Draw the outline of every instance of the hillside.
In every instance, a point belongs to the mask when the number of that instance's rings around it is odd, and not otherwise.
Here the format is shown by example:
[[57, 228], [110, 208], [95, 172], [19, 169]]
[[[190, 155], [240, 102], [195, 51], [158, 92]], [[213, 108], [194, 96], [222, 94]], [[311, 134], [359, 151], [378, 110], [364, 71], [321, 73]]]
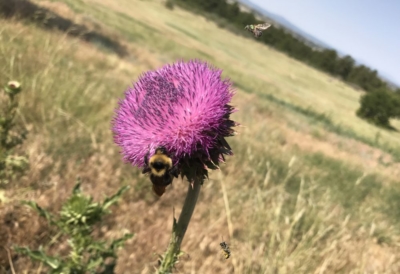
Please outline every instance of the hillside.
[[[176, 267], [177, 273], [400, 273], [399, 236], [400, 121], [391, 122], [397, 131], [379, 129], [355, 116], [362, 92], [341, 81], [257, 42], [250, 36], [239, 35], [218, 27], [214, 22], [175, 6], [172, 10], [165, 7], [165, 2], [157, 0], [75, 0], [49, 1], [35, 0], [46, 15], [30, 21], [0, 16], [0, 85], [12, 79], [22, 82], [23, 90], [20, 96], [18, 121], [29, 129], [27, 139], [17, 152], [27, 154], [31, 165], [25, 175], [0, 188], [0, 241], [9, 249], [13, 245], [27, 245], [34, 249], [42, 245], [51, 252], [68, 252], [52, 230], [34, 213], [21, 205], [20, 200], [32, 200], [56, 212], [72, 190], [77, 176], [82, 177], [82, 190], [98, 200], [117, 191], [120, 186], [128, 185], [132, 187], [95, 232], [96, 238], [111, 239], [130, 231], [136, 235], [120, 250], [116, 273], [154, 273], [158, 258], [166, 249], [171, 232], [173, 208], [178, 216], [186, 193], [187, 181], [176, 180], [160, 199], [153, 195], [149, 179], [136, 168], [123, 163], [118, 147], [113, 143], [110, 123], [118, 101], [125, 91], [142, 73], [179, 60], [202, 59], [224, 70], [223, 76], [231, 79], [236, 89], [233, 104], [240, 110], [231, 117], [241, 124], [238, 135], [227, 139], [235, 153], [219, 171], [213, 171], [201, 190], [199, 201], [182, 246], [184, 253]], [[48, 273], [42, 266], [12, 252], [11, 261], [16, 273]], [[221, 255], [219, 244], [223, 239], [231, 244], [232, 257], [226, 261]], [[72, 27], [86, 30], [76, 35], [55, 25], [64, 20], [73, 22]], [[6, 249], [0, 249], [0, 274], [11, 266]], [[96, 33], [95, 39], [82, 35], [87, 32]], [[45, 19], [54, 23], [50, 27]]]

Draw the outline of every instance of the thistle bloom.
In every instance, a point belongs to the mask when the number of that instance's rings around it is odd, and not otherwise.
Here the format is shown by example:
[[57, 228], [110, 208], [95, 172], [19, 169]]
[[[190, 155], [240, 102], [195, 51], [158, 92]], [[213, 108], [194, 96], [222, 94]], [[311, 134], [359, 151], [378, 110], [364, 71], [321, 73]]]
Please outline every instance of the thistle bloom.
[[234, 94], [230, 80], [221, 79], [222, 71], [212, 67], [204, 62], [195, 60], [187, 62], [180, 61], [171, 65], [167, 65], [157, 70], [144, 73], [134, 85], [126, 90], [124, 99], [120, 100], [119, 106], [116, 110], [112, 127], [115, 143], [121, 147], [124, 160], [135, 166], [142, 167], [146, 166], [145, 157], [153, 155], [157, 147], [162, 146], [166, 149], [173, 160], [173, 164], [179, 166], [182, 176], [186, 175], [190, 179], [186, 167], [190, 168], [200, 163], [204, 171], [206, 166], [213, 169], [218, 168], [218, 163], [224, 160], [223, 154], [232, 154], [230, 147], [224, 138], [233, 135], [236, 123], [229, 119], [230, 114], [236, 110], [228, 104]]

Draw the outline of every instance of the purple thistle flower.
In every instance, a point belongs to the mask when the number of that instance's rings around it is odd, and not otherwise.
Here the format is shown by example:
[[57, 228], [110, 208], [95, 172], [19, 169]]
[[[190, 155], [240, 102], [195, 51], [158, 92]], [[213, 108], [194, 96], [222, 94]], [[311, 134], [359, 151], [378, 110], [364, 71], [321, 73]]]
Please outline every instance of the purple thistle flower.
[[196, 60], [187, 62], [181, 61], [171, 65], [167, 65], [155, 71], [150, 71], [143, 74], [132, 88], [128, 88], [125, 93], [125, 98], [120, 101], [113, 120], [114, 141], [121, 147], [124, 160], [138, 167], [146, 167], [145, 157], [153, 155], [158, 147], [163, 146], [172, 158], [174, 166], [179, 166], [182, 176], [186, 175], [190, 179], [183, 166], [191, 167], [195, 161], [202, 163], [202, 167], [217, 168], [219, 163], [224, 159], [222, 154], [232, 154], [230, 147], [223, 137], [234, 135], [232, 127], [238, 124], [229, 119], [230, 114], [236, 110], [228, 104], [234, 94], [230, 80], [221, 80], [222, 71], [212, 67], [204, 62]]

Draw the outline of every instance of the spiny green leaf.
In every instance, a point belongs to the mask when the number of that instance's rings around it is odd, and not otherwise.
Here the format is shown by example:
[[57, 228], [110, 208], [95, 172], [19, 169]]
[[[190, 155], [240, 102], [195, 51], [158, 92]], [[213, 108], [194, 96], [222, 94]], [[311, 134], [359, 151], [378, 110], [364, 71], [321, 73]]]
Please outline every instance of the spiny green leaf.
[[81, 192], [80, 188], [81, 184], [81, 179], [79, 176], [77, 179], [77, 182], [73, 189], [73, 192], [71, 193], [76, 194], [82, 193]]
[[[95, 222], [101, 221], [102, 216], [107, 213], [106, 208], [117, 202], [118, 198], [130, 187], [123, 187], [114, 195], [105, 199], [103, 203], [94, 203], [92, 196], [85, 196], [80, 192], [79, 183], [78, 183], [69, 199], [65, 202], [61, 210], [59, 219], [50, 223], [57, 226], [68, 238], [67, 241], [71, 250], [68, 256], [62, 258], [47, 256], [42, 250], [36, 251], [32, 251], [27, 248], [22, 248], [20, 252], [27, 255], [33, 259], [41, 261], [53, 269], [48, 273], [73, 273], [77, 274], [96, 273], [110, 274], [114, 273], [115, 263], [115, 259], [117, 258], [116, 249], [124, 244], [125, 241], [133, 236], [132, 234], [125, 234], [122, 238], [115, 240], [109, 245], [102, 241], [95, 241], [91, 234]], [[41, 215], [51, 220], [53, 218], [47, 211], [43, 209], [35, 202], [23, 202], [37, 211]], [[110, 263], [106, 265], [106, 259], [111, 259]], [[98, 272], [101, 268], [103, 272]]]
[[134, 235], [135, 234], [128, 233], [126, 234], [122, 237], [113, 241], [111, 244], [110, 248], [113, 250], [118, 249], [116, 248], [122, 247], [127, 240], [132, 238]]
[[36, 211], [38, 212], [41, 217], [45, 217], [49, 222], [52, 222], [53, 218], [51, 214], [46, 210], [40, 207], [36, 202], [30, 201], [22, 201], [21, 203], [30, 207]]
[[97, 257], [99, 258], [91, 258], [88, 263], [87, 265], [87, 269], [90, 270], [94, 270], [98, 268], [98, 267], [104, 263], [104, 259], [101, 257]]
[[104, 210], [111, 206], [112, 205], [117, 202], [122, 194], [129, 189], [129, 186], [122, 186], [117, 193], [110, 197], [108, 197], [104, 200], [103, 204], [103, 208]]
[[60, 267], [61, 263], [60, 259], [55, 257], [49, 256], [47, 256], [43, 251], [41, 247], [40, 250], [34, 251], [30, 250], [29, 248], [23, 247], [14, 247], [15, 251], [22, 254], [27, 255], [31, 258], [38, 261], [42, 262], [47, 265], [53, 269], [57, 269]]

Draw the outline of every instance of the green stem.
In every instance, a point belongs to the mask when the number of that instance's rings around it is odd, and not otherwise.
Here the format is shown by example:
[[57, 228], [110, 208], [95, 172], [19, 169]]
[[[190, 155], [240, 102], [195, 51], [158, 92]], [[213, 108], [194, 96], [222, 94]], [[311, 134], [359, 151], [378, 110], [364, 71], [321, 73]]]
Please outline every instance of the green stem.
[[172, 269], [174, 265], [177, 261], [180, 254], [180, 247], [185, 234], [187, 229], [196, 205], [202, 183], [202, 179], [195, 179], [193, 184], [189, 184], [187, 195], [180, 215], [177, 223], [174, 217], [173, 229], [171, 239], [167, 250], [164, 255], [164, 257], [159, 268], [157, 272], [159, 274], [163, 274], [172, 273]]

